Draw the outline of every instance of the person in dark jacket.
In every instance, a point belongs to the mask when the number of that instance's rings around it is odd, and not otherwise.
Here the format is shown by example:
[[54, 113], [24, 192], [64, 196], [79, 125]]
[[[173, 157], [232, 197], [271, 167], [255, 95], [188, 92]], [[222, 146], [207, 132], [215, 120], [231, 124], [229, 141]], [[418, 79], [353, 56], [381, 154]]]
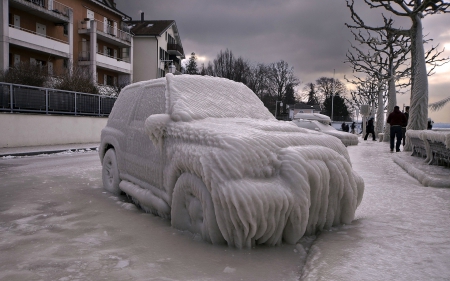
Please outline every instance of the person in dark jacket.
[[395, 138], [397, 138], [396, 145], [395, 144], [396, 150], [396, 152], [400, 152], [400, 148], [402, 137], [402, 126], [407, 122], [406, 117], [401, 111], [400, 111], [398, 106], [394, 106], [394, 111], [390, 113], [387, 119], [387, 123], [391, 124], [390, 125], [390, 151], [393, 152]]
[[367, 123], [366, 130], [366, 134], [364, 138], [364, 140], [367, 140], [368, 135], [371, 134], [372, 134], [373, 140], [374, 141], [376, 140], [374, 128], [374, 119], [372, 116]]
[[405, 146], [405, 142], [406, 136], [405, 138], [406, 129], [409, 117], [409, 108], [411, 107], [407, 106], [406, 105], [404, 114], [406, 118], [406, 123], [402, 125], [402, 134], [403, 146]]

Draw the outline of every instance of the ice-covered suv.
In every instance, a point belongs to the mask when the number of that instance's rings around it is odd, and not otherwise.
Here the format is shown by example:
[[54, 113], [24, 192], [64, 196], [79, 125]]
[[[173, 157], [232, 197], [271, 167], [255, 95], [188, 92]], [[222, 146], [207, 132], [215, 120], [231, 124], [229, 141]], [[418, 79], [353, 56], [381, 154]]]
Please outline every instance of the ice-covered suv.
[[258, 244], [279, 245], [284, 241], [291, 244], [296, 242], [304, 235], [342, 223], [350, 223], [362, 198], [364, 187], [363, 180], [352, 169], [348, 153], [341, 141], [334, 137], [298, 127], [293, 123], [276, 120], [252, 91], [244, 85], [222, 78], [185, 75], [176, 76], [169, 74], [163, 78], [132, 84], [123, 89], [112, 110], [107, 125], [102, 131], [99, 153], [103, 165], [102, 174], [104, 188], [117, 194], [123, 191], [145, 210], [166, 218], [170, 218], [173, 227], [200, 234], [202, 238], [215, 244], [225, 243], [240, 248]]

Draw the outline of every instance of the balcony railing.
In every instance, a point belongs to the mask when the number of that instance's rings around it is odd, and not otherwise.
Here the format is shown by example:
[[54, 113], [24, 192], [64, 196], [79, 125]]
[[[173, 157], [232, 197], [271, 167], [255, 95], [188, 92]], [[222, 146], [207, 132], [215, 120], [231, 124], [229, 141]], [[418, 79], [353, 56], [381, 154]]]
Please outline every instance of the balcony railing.
[[34, 31], [33, 31], [23, 28], [16, 26], [13, 24], [9, 24], [9, 28], [10, 27], [29, 33], [43, 37], [49, 39], [53, 40], [66, 44], [68, 44], [68, 40], [63, 40], [52, 37], [45, 34], [38, 33]]
[[[131, 39], [132, 35], [128, 32], [122, 30], [115, 26], [112, 26], [106, 23], [107, 22], [102, 22], [98, 20], [95, 20], [97, 24], [97, 31], [99, 34], [103, 34], [108, 35], [127, 42], [131, 42]], [[90, 21], [93, 19], [87, 19], [86, 17], [86, 19], [79, 21], [78, 24], [79, 29], [85, 29], [89, 30], [91, 28], [90, 25]]]
[[52, 1], [46, 0], [49, 1], [48, 9], [56, 13], [63, 15], [67, 17], [69, 16], [69, 11], [72, 10], [71, 8], [63, 4], [56, 1]]
[[5, 83], [0, 83], [0, 112], [12, 112], [54, 114], [65, 114], [91, 116], [109, 116], [116, 99], [115, 97], [106, 96], [67, 91], [55, 89]]
[[[90, 59], [90, 52], [88, 51], [81, 51], [83, 52], [79, 52], [78, 60], [81, 61], [89, 61]], [[120, 62], [123, 62], [130, 63], [130, 59], [129, 57], [125, 58], [121, 58], [115, 57], [108, 55], [105, 54], [100, 52], [97, 52], [97, 54], [110, 58], [116, 60]]]
[[69, 17], [69, 12], [73, 9], [59, 2], [52, 0], [15, 0], [15, 2], [20, 3], [26, 3], [28, 2], [37, 6], [35, 7], [39, 9], [39, 8], [54, 12], [55, 13], [62, 15], [66, 17]]
[[176, 44], [167, 44], [167, 50], [169, 54], [175, 54], [179, 56], [184, 54], [183, 49], [180, 45]]

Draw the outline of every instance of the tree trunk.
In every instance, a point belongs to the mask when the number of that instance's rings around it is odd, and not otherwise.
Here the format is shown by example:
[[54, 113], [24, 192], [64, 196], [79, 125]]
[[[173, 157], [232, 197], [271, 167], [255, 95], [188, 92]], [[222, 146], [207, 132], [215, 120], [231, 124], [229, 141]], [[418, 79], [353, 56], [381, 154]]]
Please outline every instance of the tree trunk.
[[[407, 130], [424, 130], [427, 128], [428, 112], [428, 81], [424, 51], [423, 43], [422, 26], [420, 15], [416, 15], [411, 31], [411, 38], [412, 46], [411, 50], [412, 70], [412, 79], [413, 79], [411, 88], [410, 109]], [[406, 140], [405, 150], [411, 150], [411, 146], [409, 140]]]
[[[394, 106], [397, 105], [396, 93], [395, 78], [395, 74], [392, 70], [391, 74], [391, 78], [389, 78], [388, 85], [388, 99], [387, 114], [389, 114], [394, 111]], [[388, 142], [390, 141], [390, 124], [386, 122], [383, 141]]]
[[383, 132], [384, 118], [384, 111], [383, 92], [383, 85], [380, 84], [378, 88], [378, 103], [376, 120], [376, 126], [375, 130], [377, 137], [379, 133]]

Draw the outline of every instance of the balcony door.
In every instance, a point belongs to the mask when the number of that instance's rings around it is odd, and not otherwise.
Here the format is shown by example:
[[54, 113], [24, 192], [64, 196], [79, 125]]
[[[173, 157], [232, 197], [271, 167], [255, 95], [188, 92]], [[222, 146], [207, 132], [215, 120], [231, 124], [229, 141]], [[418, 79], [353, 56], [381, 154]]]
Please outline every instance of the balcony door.
[[90, 19], [89, 20], [86, 25], [86, 28], [89, 29], [90, 29], [90, 20], [94, 19], [94, 12], [88, 9], [87, 10], [87, 14], [86, 18]]
[[14, 27], [20, 29], [20, 16], [18, 15], [14, 15]]

